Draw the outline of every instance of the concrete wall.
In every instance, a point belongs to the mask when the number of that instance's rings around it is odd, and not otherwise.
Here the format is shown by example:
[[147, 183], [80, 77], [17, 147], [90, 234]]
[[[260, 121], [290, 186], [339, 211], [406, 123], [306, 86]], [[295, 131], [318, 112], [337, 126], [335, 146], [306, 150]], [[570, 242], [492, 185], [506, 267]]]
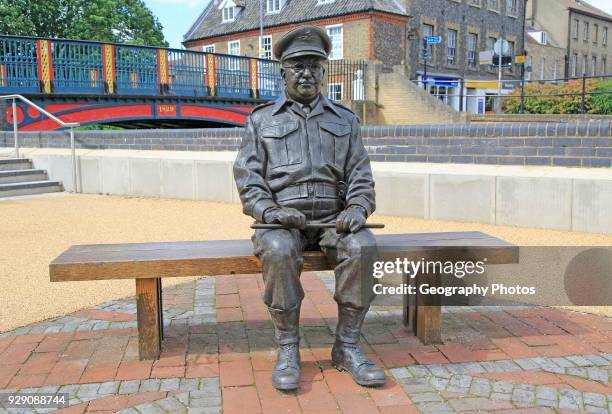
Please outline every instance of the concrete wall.
[[[612, 204], [612, 169], [500, 166], [417, 163], [394, 163], [372, 162], [377, 192], [377, 214], [407, 216], [429, 219], [462, 221], [612, 234], [612, 215], [608, 213]], [[195, 152], [115, 150], [94, 150], [78, 149], [78, 184], [84, 193], [92, 193], [204, 200], [239, 203], [231, 169], [236, 152]], [[72, 190], [70, 151], [66, 149], [44, 149], [31, 148], [22, 150], [23, 155], [33, 160], [35, 167], [48, 170], [51, 179], [61, 180], [68, 191]]]

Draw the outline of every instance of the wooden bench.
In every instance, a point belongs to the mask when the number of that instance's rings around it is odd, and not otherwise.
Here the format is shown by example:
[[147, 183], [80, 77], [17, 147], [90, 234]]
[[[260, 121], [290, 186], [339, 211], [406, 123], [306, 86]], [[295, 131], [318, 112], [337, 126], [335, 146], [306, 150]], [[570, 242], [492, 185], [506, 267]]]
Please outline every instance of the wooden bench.
[[[226, 240], [222, 241], [205, 241], [88, 245], [72, 246], [50, 263], [50, 282], [125, 279], [136, 279], [137, 316], [140, 359], [159, 359], [163, 336], [163, 324], [161, 278], [168, 277], [205, 276], [261, 273], [260, 261], [253, 255], [252, 243], [248, 240]], [[480, 260], [487, 258], [487, 264], [505, 264], [518, 262], [518, 248], [504, 241], [480, 232], [456, 232], [454, 233], [394, 234], [376, 236], [378, 245], [382, 247], [382, 257], [405, 257], [419, 261], [422, 257], [449, 260]], [[410, 327], [424, 343], [440, 343], [440, 307], [436, 300], [429, 297], [416, 296], [409, 300], [405, 294], [403, 323]], [[321, 252], [305, 252], [304, 271], [321, 271], [334, 269]], [[416, 283], [423, 282], [417, 277]]]

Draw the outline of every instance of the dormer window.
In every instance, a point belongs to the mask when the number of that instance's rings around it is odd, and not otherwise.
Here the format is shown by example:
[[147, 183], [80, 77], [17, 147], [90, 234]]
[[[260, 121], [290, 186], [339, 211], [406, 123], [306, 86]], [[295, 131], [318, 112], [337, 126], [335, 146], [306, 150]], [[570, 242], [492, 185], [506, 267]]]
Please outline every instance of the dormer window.
[[284, 5], [285, 1], [286, 0], [268, 0], [266, 1], [267, 7], [267, 13], [270, 14], [280, 13]]
[[235, 20], [236, 8], [237, 7], [228, 4], [227, 6], [222, 9], [222, 22], [230, 22]]

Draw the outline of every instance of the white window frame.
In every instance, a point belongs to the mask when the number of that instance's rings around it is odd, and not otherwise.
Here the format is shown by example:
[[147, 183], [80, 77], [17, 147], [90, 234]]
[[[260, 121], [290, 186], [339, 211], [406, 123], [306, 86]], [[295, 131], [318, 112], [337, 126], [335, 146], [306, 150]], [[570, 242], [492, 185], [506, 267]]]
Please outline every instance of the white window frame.
[[601, 60], [601, 75], [606, 75], [606, 71], [607, 69], [606, 64], [607, 66], [607, 60], [605, 56], [603, 56]]
[[[343, 99], [344, 91], [344, 85], [341, 81], [340, 83], [329, 83], [328, 86], [328, 99], [336, 101], [342, 100]], [[336, 99], [331, 95], [339, 93], [340, 97], [340, 99]], [[331, 89], [335, 87], [339, 87], [339, 92]]]
[[[266, 13], [269, 14], [277, 14], [281, 12], [284, 6], [285, 2], [284, 0], [266, 0]], [[278, 8], [275, 7], [278, 5]]]
[[589, 40], [589, 22], [585, 21], [584, 23], [583, 21], [583, 40], [584, 42], [588, 42]]
[[575, 53], [573, 53], [571, 57], [570, 70], [570, 72], [572, 77], [576, 77], [578, 69], [577, 70], [578, 59], [578, 55]]
[[595, 76], [596, 75], [597, 59], [597, 58], [594, 54], [591, 58], [591, 76]]
[[556, 80], [558, 75], [557, 70], [557, 61], [555, 61], [553, 62], [552, 73], [552, 77], [550, 77], [554, 80]]
[[[236, 40], [232, 41], [228, 41], [228, 55], [236, 56], [240, 56], [240, 40]], [[237, 43], [238, 49], [238, 53], [232, 53], [232, 45], [236, 45]]]
[[[260, 51], [264, 51], [264, 56], [258, 56], [261, 58], [271, 60], [272, 58], [272, 49], [273, 51], [272, 42], [272, 35], [265, 35], [261, 37], [259, 37], [259, 41]], [[264, 42], [265, 40], [269, 40], [269, 50], [266, 49]]]
[[457, 39], [458, 31], [454, 29], [448, 28], [447, 31], [447, 37], [446, 41], [447, 47], [447, 65], [456, 65], [456, 61]]
[[579, 20], [577, 19], [573, 19], [572, 26], [572, 38], [578, 40], [579, 32]]
[[215, 53], [216, 47], [215, 49], [215, 44], [210, 44], [202, 46], [202, 51], [205, 53]]
[[593, 29], [593, 44], [597, 44], [598, 40], [599, 25], [598, 24], [594, 24]]
[[[343, 60], [343, 25], [341, 24], [334, 25], [326, 26], [326, 31], [332, 42], [330, 53], [328, 57], [329, 60]], [[339, 35], [334, 35], [330, 34], [330, 30], [340, 29], [339, 37], [340, 39], [339, 48], [335, 48], [334, 39]], [[339, 51], [337, 54], [334, 52]]]
[[585, 54], [583, 54], [582, 57], [582, 71], [581, 76], [583, 76], [587, 74], [587, 68], [588, 56]]
[[545, 69], [546, 61], [545, 57], [541, 57], [540, 60], [540, 64], [539, 68], [538, 75], [539, 80], [544, 80]]
[[487, 6], [488, 10], [497, 11], [499, 11], [499, 0], [487, 0]]
[[478, 46], [478, 33], [468, 33], [467, 38], [467, 63], [469, 67], [476, 67], [476, 58]]
[[222, 23], [226, 23], [235, 21], [236, 15], [236, 6], [226, 6], [222, 8]]
[[517, 15], [517, 0], [506, 0], [506, 14], [509, 16], [516, 17]]
[[602, 45], [605, 46], [607, 45], [608, 32], [608, 28], [606, 25], [604, 28], [603, 26], [602, 39]]

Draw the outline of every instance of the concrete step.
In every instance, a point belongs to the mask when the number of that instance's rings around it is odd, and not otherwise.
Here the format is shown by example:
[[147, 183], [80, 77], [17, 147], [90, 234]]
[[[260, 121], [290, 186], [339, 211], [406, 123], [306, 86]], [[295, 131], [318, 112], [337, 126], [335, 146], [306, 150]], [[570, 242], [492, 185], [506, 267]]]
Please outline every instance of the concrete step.
[[62, 184], [58, 181], [51, 181], [48, 180], [44, 181], [35, 181], [16, 183], [4, 184], [0, 184], [0, 198], [25, 195], [59, 192], [63, 191]]
[[45, 170], [35, 169], [24, 169], [20, 170], [14, 170], [0, 171], [0, 184], [4, 184], [24, 182], [39, 181], [44, 181], [48, 179], [47, 175]]
[[30, 159], [24, 158], [10, 158], [6, 159], [0, 159], [0, 171], [19, 170], [32, 169], [32, 164]]

